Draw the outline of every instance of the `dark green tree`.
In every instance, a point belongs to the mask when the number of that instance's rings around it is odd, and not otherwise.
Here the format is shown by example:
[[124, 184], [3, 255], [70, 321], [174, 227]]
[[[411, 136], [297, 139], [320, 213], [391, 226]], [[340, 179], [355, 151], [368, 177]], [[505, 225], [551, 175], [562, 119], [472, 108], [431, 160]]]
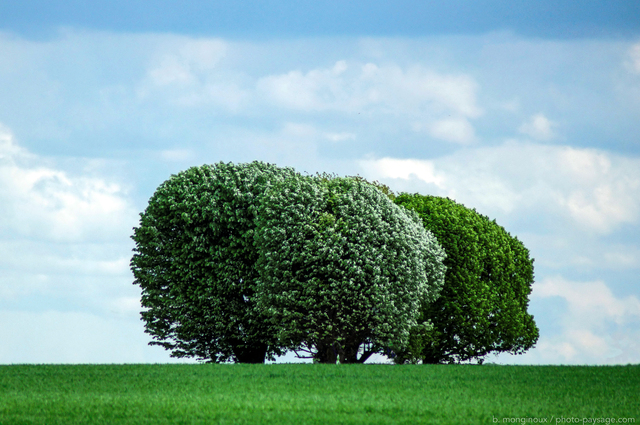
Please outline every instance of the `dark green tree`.
[[439, 298], [434, 302], [423, 303], [420, 321], [422, 325], [413, 328], [409, 339], [411, 344], [397, 351], [397, 362], [421, 360], [425, 363], [449, 363], [476, 360], [480, 362], [490, 353], [508, 352], [514, 354], [521, 354], [533, 346], [537, 341], [539, 334], [532, 315], [527, 312], [528, 299], [534, 279], [533, 261], [524, 245], [495, 222], [471, 209], [446, 198], [413, 194], [401, 194], [394, 199], [396, 203], [418, 213], [426, 229], [433, 233], [448, 255], [444, 262], [446, 266], [445, 284]]
[[149, 202], [132, 237], [136, 244], [131, 264], [135, 282], [142, 290], [143, 319], [147, 333], [153, 337], [152, 345], [159, 345], [171, 351], [172, 357], [192, 357], [211, 362], [235, 361], [245, 363], [263, 363], [266, 355], [281, 354], [276, 344], [274, 328], [255, 307], [255, 286], [258, 275], [255, 266], [258, 255], [254, 242], [255, 217], [260, 198], [272, 185], [296, 173], [292, 170], [258, 162], [237, 165], [221, 163], [191, 168], [173, 176], [159, 186]]
[[421, 301], [430, 301], [436, 298], [444, 279], [443, 251], [433, 236], [425, 230], [417, 215], [396, 205], [377, 188], [356, 178], [339, 178], [324, 175], [292, 177], [273, 187], [262, 200], [256, 232], [256, 239], [260, 257], [258, 263], [261, 278], [257, 288], [258, 305], [278, 328], [279, 341], [283, 348], [306, 352], [320, 363], [363, 363], [371, 354], [391, 345], [405, 346], [411, 328], [416, 325]]

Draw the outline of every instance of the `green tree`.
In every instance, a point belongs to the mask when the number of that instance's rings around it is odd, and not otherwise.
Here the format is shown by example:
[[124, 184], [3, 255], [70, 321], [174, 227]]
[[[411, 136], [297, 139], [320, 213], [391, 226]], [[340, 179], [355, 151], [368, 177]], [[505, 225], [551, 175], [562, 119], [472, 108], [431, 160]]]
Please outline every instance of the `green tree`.
[[153, 337], [152, 345], [159, 345], [171, 351], [172, 357], [193, 357], [212, 362], [234, 361], [246, 363], [264, 363], [265, 356], [280, 353], [275, 342], [275, 331], [255, 307], [254, 293], [257, 275], [255, 264], [258, 257], [253, 238], [256, 210], [260, 198], [271, 185], [295, 174], [292, 170], [258, 162], [237, 165], [221, 163], [191, 168], [173, 176], [159, 186], [149, 202], [132, 237], [136, 244], [131, 264], [135, 282], [142, 290], [143, 319], [147, 333]]
[[394, 202], [418, 213], [426, 229], [432, 232], [445, 250], [447, 256], [444, 263], [447, 267], [444, 286], [440, 296], [435, 302], [424, 302], [420, 320], [428, 325], [414, 328], [410, 332], [413, 349], [406, 347], [398, 351], [397, 362], [419, 359], [426, 363], [448, 363], [475, 360], [481, 362], [488, 353], [509, 352], [513, 354], [521, 354], [533, 346], [538, 339], [539, 333], [532, 316], [527, 311], [528, 299], [534, 279], [533, 260], [529, 258], [529, 252], [522, 243], [494, 221], [447, 198], [410, 194], [400, 194]]
[[258, 268], [261, 276], [257, 289], [258, 305], [277, 327], [280, 344], [285, 348], [309, 353], [315, 360], [324, 363], [349, 363], [364, 362], [371, 354], [391, 345], [406, 345], [411, 327], [416, 325], [421, 301], [435, 299], [444, 280], [443, 250], [414, 213], [397, 206], [377, 188], [355, 178], [339, 178], [323, 176], [296, 176], [285, 180], [272, 188], [263, 199], [255, 235], [259, 252]]

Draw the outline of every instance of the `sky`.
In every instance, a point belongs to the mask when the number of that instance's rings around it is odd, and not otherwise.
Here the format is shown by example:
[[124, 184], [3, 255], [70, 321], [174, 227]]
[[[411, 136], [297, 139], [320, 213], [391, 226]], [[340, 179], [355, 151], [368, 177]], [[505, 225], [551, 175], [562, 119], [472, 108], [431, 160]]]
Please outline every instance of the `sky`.
[[[490, 356], [487, 361], [503, 364], [623, 364], [640, 363], [640, 3], [628, 1], [497, 1], [245, 1], [21, 1], [0, 1], [0, 346], [0, 363], [163, 363], [176, 361], [162, 347], [150, 347], [140, 316], [140, 295], [129, 268], [133, 245], [131, 234], [156, 187], [176, 172], [207, 163], [264, 161], [310, 173], [323, 172], [360, 176], [387, 184], [394, 191], [447, 196], [493, 219], [524, 243], [535, 260], [535, 279], [529, 309], [540, 329], [539, 343], [525, 354]], [[293, 361], [291, 354], [277, 361]]]

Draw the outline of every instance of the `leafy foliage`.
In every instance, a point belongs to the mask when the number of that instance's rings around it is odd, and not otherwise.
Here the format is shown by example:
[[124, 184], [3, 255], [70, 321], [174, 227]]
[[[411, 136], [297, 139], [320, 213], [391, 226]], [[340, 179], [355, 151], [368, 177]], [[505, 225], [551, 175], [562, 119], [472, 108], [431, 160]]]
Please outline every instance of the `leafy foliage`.
[[142, 291], [143, 319], [154, 344], [172, 351], [173, 357], [193, 357], [214, 362], [232, 361], [255, 363], [288, 349], [307, 351], [317, 362], [364, 362], [373, 352], [395, 352], [397, 363], [481, 361], [490, 352], [522, 353], [534, 345], [539, 332], [527, 310], [533, 275], [533, 261], [524, 245], [491, 220], [451, 200], [429, 196], [402, 194], [397, 197], [387, 186], [358, 177], [304, 176], [266, 163], [235, 164], [222, 163], [191, 168], [170, 178], [157, 189], [132, 236], [136, 244], [130, 266]]
[[318, 362], [335, 363], [338, 358], [341, 363], [363, 362], [374, 352], [391, 345], [407, 345], [410, 329], [415, 325], [421, 301], [431, 301], [436, 298], [444, 279], [444, 252], [433, 236], [425, 229], [416, 215], [397, 206], [377, 188], [356, 178], [338, 178], [322, 174], [318, 176], [294, 176], [273, 187], [263, 199], [255, 235], [260, 258], [257, 264], [261, 278], [257, 288], [258, 305], [278, 328], [277, 334], [282, 347], [295, 350], [306, 349]]
[[137, 283], [142, 289], [142, 305], [147, 309], [141, 313], [147, 332], [156, 340], [151, 343], [172, 350], [173, 357], [193, 357], [214, 362], [232, 360], [252, 363], [264, 361], [266, 355], [281, 353], [275, 344], [274, 331], [255, 307], [254, 295], [257, 272], [254, 266], [258, 256], [253, 239], [256, 209], [259, 199], [271, 185], [294, 174], [293, 170], [259, 162], [238, 165], [221, 163], [191, 168], [172, 177], [160, 185], [150, 200], [147, 208], [140, 216], [140, 226], [134, 229], [133, 239], [136, 243], [131, 265]]
[[417, 194], [400, 194], [394, 202], [418, 213], [426, 228], [432, 232], [447, 253], [445, 283], [439, 298], [434, 302], [424, 302], [420, 321], [428, 322], [430, 326], [416, 327], [410, 332], [415, 347], [398, 350], [397, 362], [402, 362], [420, 359], [427, 363], [459, 362], [475, 359], [481, 362], [486, 355], [492, 352], [506, 352], [520, 354], [532, 347], [538, 339], [539, 333], [532, 316], [527, 311], [528, 299], [533, 281], [533, 259], [529, 259], [529, 252], [517, 238], [513, 237], [494, 221], [449, 199]]

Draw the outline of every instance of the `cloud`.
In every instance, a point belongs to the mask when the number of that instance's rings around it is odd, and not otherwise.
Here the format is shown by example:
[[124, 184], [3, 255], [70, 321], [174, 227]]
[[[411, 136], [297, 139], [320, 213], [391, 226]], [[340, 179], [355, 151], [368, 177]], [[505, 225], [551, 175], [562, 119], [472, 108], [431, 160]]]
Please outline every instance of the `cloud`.
[[[506, 363], [547, 364], [569, 363], [573, 364], [636, 363], [640, 361], [640, 305], [637, 295], [618, 295], [613, 291], [638, 292], [628, 286], [636, 281], [636, 270], [640, 265], [640, 254], [637, 248], [637, 226], [640, 219], [640, 159], [620, 156], [606, 151], [508, 140], [497, 147], [469, 147], [450, 155], [428, 160], [385, 158], [360, 160], [360, 165], [366, 178], [382, 181], [394, 190], [451, 197], [493, 218], [523, 241], [535, 259], [537, 283], [533, 285], [530, 309], [540, 327], [541, 337], [535, 348], [521, 356], [499, 355], [496, 360]], [[593, 281], [581, 281], [585, 273], [597, 276]]]
[[14, 137], [6, 127], [0, 127], [0, 212], [2, 219], [0, 230], [4, 235], [27, 237], [57, 241], [108, 240], [121, 236], [121, 230], [135, 223], [135, 213], [123, 189], [118, 185], [99, 178], [82, 176], [78, 177], [71, 176], [67, 173], [45, 164], [45, 160], [37, 157], [15, 143]]
[[415, 192], [415, 185], [422, 185], [434, 195], [448, 196], [471, 207], [475, 207], [485, 214], [500, 217], [544, 214], [548, 216], [547, 220], [598, 234], [608, 234], [626, 224], [636, 224], [640, 219], [640, 159], [623, 157], [600, 150], [509, 141], [501, 145], [493, 147], [469, 148], [435, 160], [396, 159], [392, 158], [368, 159], [359, 162], [365, 176], [375, 179], [388, 179], [392, 187], [396, 184], [402, 190]]
[[175, 360], [170, 358], [164, 349], [157, 347], [147, 347], [148, 337], [144, 332], [138, 318], [106, 317], [89, 313], [54, 311], [33, 312], [29, 311], [0, 311], [0, 336], [3, 342], [0, 346], [0, 364], [15, 363], [102, 363], [185, 362], [185, 360]]
[[126, 190], [102, 178], [91, 176], [86, 169], [78, 176], [61, 169], [51, 160], [34, 154], [19, 145], [8, 128], [0, 126], [0, 268], [3, 272], [0, 287], [0, 363], [59, 362], [67, 363], [88, 362], [124, 362], [161, 361], [163, 353], [151, 353], [145, 346], [148, 339], [143, 334], [139, 317], [140, 305], [139, 290], [131, 284], [133, 280], [129, 267], [131, 250], [130, 229], [138, 220]]
[[375, 179], [404, 179], [406, 180], [414, 178], [430, 184], [433, 184], [439, 188], [445, 189], [445, 178], [444, 174], [436, 175], [435, 164], [431, 161], [408, 159], [383, 158], [376, 160], [365, 160], [360, 162], [365, 174]]
[[566, 318], [574, 328], [579, 325], [588, 326], [605, 326], [607, 322], [613, 322], [617, 324], [629, 324], [640, 320], [640, 300], [635, 296], [629, 296], [622, 298], [615, 297], [608, 286], [603, 281], [583, 282], [576, 282], [567, 280], [559, 276], [546, 278], [542, 283], [535, 284], [532, 297], [544, 298], [557, 296], [562, 298], [567, 302], [570, 315]]
[[357, 136], [355, 133], [345, 132], [342, 132], [338, 133], [325, 133], [325, 138], [333, 142], [342, 142], [350, 140], [356, 140]]
[[228, 44], [223, 40], [212, 38], [195, 39], [175, 36], [165, 38], [159, 43], [158, 52], [147, 72], [147, 77], [138, 89], [138, 94], [141, 98], [158, 97], [182, 107], [194, 107], [206, 105], [214, 105], [226, 110], [233, 112], [237, 111], [242, 105], [247, 95], [232, 75], [219, 65], [227, 54]]
[[466, 144], [475, 140], [475, 132], [473, 127], [466, 118], [457, 118], [455, 119], [446, 119], [433, 122], [429, 127], [429, 132], [433, 138], [461, 144]]
[[298, 70], [259, 78], [256, 89], [266, 102], [285, 108], [307, 112], [333, 111], [347, 113], [360, 113], [407, 116], [415, 121], [413, 128], [417, 131], [425, 130], [434, 138], [457, 143], [469, 143], [475, 139], [474, 129], [469, 120], [481, 116], [484, 111], [477, 105], [476, 96], [478, 85], [471, 77], [464, 75], [446, 75], [434, 73], [417, 66], [403, 69], [396, 65], [379, 66], [373, 63], [359, 64], [349, 64], [345, 61], [339, 61], [331, 68], [317, 68], [304, 73]]
[[157, 65], [149, 71], [149, 75], [154, 83], [158, 85], [179, 84], [186, 84], [196, 82], [217, 67], [219, 62], [225, 55], [228, 47], [224, 41], [217, 39], [190, 39], [181, 37], [176, 39], [169, 45], [164, 47], [169, 51], [162, 54], [157, 61]]
[[305, 74], [297, 70], [291, 71], [285, 74], [263, 77], [257, 83], [258, 91], [263, 92], [267, 98], [278, 104], [291, 109], [310, 110], [338, 109], [344, 110], [356, 107], [360, 100], [349, 96], [343, 74], [348, 68], [345, 61], [339, 61], [330, 69], [320, 69], [312, 70]]
[[640, 43], [633, 45], [629, 50], [629, 61], [630, 68], [632, 72], [640, 74]]
[[520, 126], [518, 130], [521, 133], [529, 136], [536, 140], [546, 141], [555, 138], [555, 133], [553, 129], [558, 125], [551, 121], [541, 113], [538, 114], [534, 115]]
[[602, 281], [581, 282], [568, 280], [560, 276], [553, 276], [545, 279], [540, 283], [535, 284], [531, 295], [532, 299], [548, 299], [557, 297], [563, 300], [566, 307], [559, 315], [561, 328], [559, 334], [542, 336], [536, 348], [536, 355], [569, 363], [588, 363], [599, 362], [612, 363], [640, 361], [640, 356], [637, 349], [640, 338], [640, 300], [634, 295], [616, 297], [608, 286]]
[[601, 151], [586, 149], [564, 148], [557, 152], [556, 156], [558, 165], [562, 166], [565, 170], [564, 175], [572, 189], [559, 199], [559, 203], [567, 208], [574, 219], [581, 223], [605, 233], [620, 224], [637, 222], [640, 211], [640, 204], [638, 196], [640, 192], [640, 173], [637, 168], [640, 163], [639, 159], [631, 159], [623, 158]]
[[636, 246], [626, 244], [628, 245], [621, 245], [615, 246], [606, 251], [602, 256], [602, 260], [610, 267], [615, 270], [634, 269], [640, 269], [640, 249]]
[[[224, 40], [164, 34], [124, 34], [71, 30], [49, 40], [28, 41], [0, 34], [0, 97], [13, 100], [0, 105], [0, 114], [25, 143], [18, 143], [9, 130], [0, 131], [0, 308], [36, 312], [24, 320], [36, 329], [64, 328], [72, 320], [94, 323], [92, 316], [132, 317], [136, 308], [136, 292], [126, 263], [131, 254], [131, 227], [157, 184], [195, 160], [203, 162], [262, 160], [311, 172], [327, 171], [382, 180], [393, 189], [449, 196], [493, 218], [524, 241], [536, 259], [536, 277], [542, 281], [558, 273], [571, 282], [604, 282], [619, 299], [624, 286], [635, 282], [640, 259], [637, 243], [640, 217], [639, 166], [634, 135], [638, 134], [636, 78], [640, 72], [640, 44], [623, 40], [539, 41], [503, 33], [480, 36], [407, 39]], [[544, 332], [539, 346], [548, 346], [544, 362], [560, 362], [572, 354], [577, 362], [583, 347], [613, 355], [602, 346], [624, 341], [631, 322], [606, 319], [612, 326], [608, 336], [597, 324], [571, 332]], [[35, 155], [36, 149], [59, 154], [129, 158], [110, 175], [82, 170], [73, 159]], [[562, 296], [536, 297], [538, 319], [553, 315], [553, 303], [567, 303]], [[141, 335], [141, 322], [109, 322], [133, 328]], [[129, 194], [121, 183], [129, 178], [137, 190]], [[29, 351], [19, 346], [21, 328], [14, 335], [14, 350]], [[77, 315], [48, 315], [43, 312], [58, 309]], [[23, 317], [5, 315], [2, 323], [13, 323]], [[107, 335], [108, 325], [95, 326]], [[574, 146], [546, 143], [559, 140]], [[29, 344], [40, 336], [29, 333]], [[64, 340], [64, 332], [51, 333]]]
[[[45, 275], [63, 275], [86, 276], [96, 275], [114, 277], [129, 276], [129, 245], [128, 238], [113, 244], [104, 243], [68, 242], [58, 244], [55, 249], [51, 249], [48, 239], [35, 240], [31, 238], [9, 238], [0, 242], [0, 264], [7, 270], [12, 270], [18, 273], [24, 273]], [[122, 246], [126, 247], [123, 253], [117, 249]]]
[[441, 75], [426, 71], [419, 67], [410, 68], [406, 71], [395, 65], [379, 66], [372, 63], [348, 66], [346, 61], [337, 61], [333, 68], [312, 70], [304, 74], [299, 71], [292, 71], [286, 74], [264, 77], [258, 83], [258, 88], [264, 91], [272, 100], [285, 106], [296, 109], [315, 110], [332, 109], [344, 111], [354, 111], [374, 106], [395, 111], [403, 111], [429, 104], [439, 111], [456, 113], [464, 117], [476, 118], [483, 113], [476, 103], [477, 84], [470, 77], [462, 75]]
[[383, 102], [387, 105], [394, 105], [400, 110], [406, 110], [427, 105], [437, 112], [457, 115], [461, 117], [476, 118], [482, 115], [483, 111], [477, 104], [476, 98], [478, 89], [478, 85], [472, 77], [462, 74], [440, 74], [426, 70], [418, 66], [410, 67], [405, 70], [396, 65], [378, 66], [370, 63], [362, 66], [362, 79], [371, 83], [370, 92], [378, 95], [370, 97], [372, 101]]

